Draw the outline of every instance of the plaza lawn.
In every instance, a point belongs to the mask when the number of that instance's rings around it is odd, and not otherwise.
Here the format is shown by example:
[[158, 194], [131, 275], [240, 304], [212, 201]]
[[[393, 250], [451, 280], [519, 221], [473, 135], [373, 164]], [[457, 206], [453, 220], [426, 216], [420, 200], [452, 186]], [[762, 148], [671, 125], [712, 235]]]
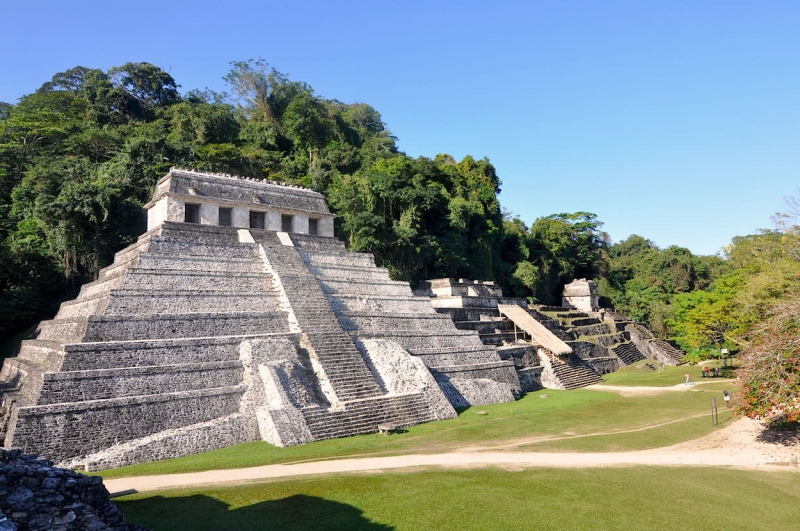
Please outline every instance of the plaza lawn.
[[733, 386], [733, 382], [730, 378], [702, 379], [702, 368], [706, 366], [710, 368], [719, 367], [723, 375], [731, 378], [735, 376], [732, 368], [723, 367], [721, 361], [705, 362], [703, 366], [697, 365], [667, 366], [660, 371], [650, 369], [646, 367], [647, 364], [656, 365], [652, 360], [644, 360], [631, 365], [623, 367], [617, 371], [603, 376], [604, 380], [603, 384], [626, 386], [644, 386], [667, 387], [685, 383], [685, 374], [689, 372], [692, 383], [703, 383], [715, 381], [724, 382], [729, 386]]
[[156, 531], [251, 530], [381, 530], [614, 529], [680, 529], [707, 530], [796, 529], [800, 520], [800, 482], [796, 473], [739, 471], [715, 468], [675, 467], [625, 467], [621, 468], [499, 470], [492, 468], [469, 470], [443, 470], [346, 475], [239, 485], [228, 487], [165, 491], [115, 499], [129, 522], [146, 526]]
[[[461, 412], [458, 418], [410, 427], [405, 432], [388, 436], [374, 434], [322, 441], [294, 447], [278, 448], [263, 442], [254, 442], [187, 457], [114, 469], [99, 473], [106, 478], [139, 475], [175, 473], [227, 468], [237, 468], [271, 464], [345, 457], [447, 452], [467, 447], [505, 447], [516, 450], [547, 451], [610, 451], [643, 449], [664, 446], [702, 436], [724, 424], [730, 419], [730, 412], [720, 408], [719, 425], [711, 426], [709, 408], [711, 397], [722, 403], [722, 389], [729, 386], [731, 382], [717, 382], [708, 385], [698, 385], [685, 392], [670, 392], [654, 395], [632, 397], [596, 390], [578, 390], [568, 391], [546, 390], [530, 393], [517, 402], [474, 407]], [[641, 378], [651, 377], [642, 371]]]

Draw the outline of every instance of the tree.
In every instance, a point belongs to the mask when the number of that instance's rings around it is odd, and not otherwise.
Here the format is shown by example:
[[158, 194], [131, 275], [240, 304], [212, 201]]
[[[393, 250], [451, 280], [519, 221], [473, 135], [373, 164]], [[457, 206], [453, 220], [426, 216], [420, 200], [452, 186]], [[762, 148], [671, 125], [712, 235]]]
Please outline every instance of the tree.
[[743, 365], [738, 377], [742, 395], [738, 411], [752, 418], [765, 418], [778, 421], [795, 422], [800, 421], [800, 296], [795, 294], [774, 305], [769, 312], [767, 318], [757, 326], [750, 343], [742, 355]]
[[689, 293], [679, 294], [672, 299], [673, 314], [669, 322], [670, 327], [680, 345], [688, 351], [705, 351], [717, 353], [722, 347], [734, 351], [739, 350], [742, 335], [748, 323], [742, 323], [740, 313], [737, 308], [736, 296], [746, 278], [738, 272], [719, 278], [711, 290], [696, 290]]
[[599, 283], [599, 291], [604, 300], [636, 321], [647, 322], [658, 335], [665, 336], [671, 334], [670, 323], [674, 323], [672, 302], [674, 297], [700, 289], [704, 289], [726, 269], [720, 257], [697, 257], [684, 247], [672, 246], [662, 250], [651, 241], [637, 235], [631, 235], [625, 240], [610, 246], [608, 250], [609, 261], [607, 271]]
[[224, 78], [232, 91], [235, 105], [244, 118], [276, 123], [280, 120], [284, 112], [296, 95], [302, 92], [314, 93], [312, 89], [304, 83], [290, 81], [287, 76], [269, 65], [263, 58], [231, 62], [231, 70]]
[[602, 224], [594, 213], [579, 212], [557, 214], [539, 218], [531, 225], [529, 243], [529, 261], [538, 269], [540, 281], [534, 290], [535, 298], [547, 304], [559, 304], [563, 285], [577, 278], [597, 278], [605, 270], [607, 259], [608, 236], [600, 230]]
[[79, 95], [83, 85], [84, 77], [91, 69], [81, 66], [77, 66], [66, 71], [55, 74], [50, 81], [43, 84], [37, 91], [38, 93], [57, 91], [64, 91], [69, 92], [75, 96]]
[[155, 108], [171, 106], [181, 100], [177, 90], [178, 86], [172, 76], [158, 67], [146, 62], [134, 63], [130, 62], [123, 65], [110, 69], [108, 74], [114, 84], [119, 87], [132, 97], [136, 103], [140, 113], [152, 113]]

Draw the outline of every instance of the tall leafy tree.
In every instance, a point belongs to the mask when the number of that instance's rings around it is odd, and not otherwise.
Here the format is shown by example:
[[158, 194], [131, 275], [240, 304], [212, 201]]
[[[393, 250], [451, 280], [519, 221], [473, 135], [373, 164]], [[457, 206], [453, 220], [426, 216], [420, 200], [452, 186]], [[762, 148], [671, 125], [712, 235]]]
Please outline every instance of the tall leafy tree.
[[533, 289], [536, 299], [547, 304], [560, 304], [561, 291], [564, 285], [576, 278], [597, 278], [604, 271], [607, 258], [606, 253], [608, 236], [600, 230], [602, 225], [595, 214], [586, 212], [556, 214], [536, 219], [530, 228], [529, 249], [529, 262], [535, 269], [524, 265], [526, 279], [536, 278], [537, 284]]
[[751, 340], [743, 354], [743, 366], [738, 376], [741, 392], [739, 411], [751, 417], [783, 422], [800, 422], [800, 296], [793, 294], [774, 305], [762, 321], [755, 326]]

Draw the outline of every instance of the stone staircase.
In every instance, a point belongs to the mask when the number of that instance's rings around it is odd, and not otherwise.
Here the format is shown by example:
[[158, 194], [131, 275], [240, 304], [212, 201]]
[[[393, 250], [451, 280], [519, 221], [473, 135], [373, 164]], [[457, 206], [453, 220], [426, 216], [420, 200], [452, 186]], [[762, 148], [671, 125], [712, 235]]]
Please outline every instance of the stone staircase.
[[642, 360], [647, 359], [639, 350], [634, 343], [630, 342], [622, 343], [612, 348], [613, 353], [627, 366]]
[[[645, 356], [656, 361], [667, 365], [676, 366], [685, 363], [683, 360], [685, 353], [666, 340], [656, 338], [653, 333], [640, 323], [625, 320], [618, 323], [618, 326], [624, 326], [624, 328], [638, 348]], [[620, 319], [627, 319], [624, 315], [618, 314], [616, 317]]]
[[[535, 310], [537, 314], [547, 317], [548, 326], [559, 326], [561, 337], [568, 338], [567, 342], [573, 349], [574, 353], [596, 372], [603, 374], [615, 371], [621, 366], [636, 358], [635, 352], [628, 347], [620, 347], [630, 343], [630, 336], [625, 331], [620, 331], [614, 323], [600, 320], [583, 312], [557, 307], [540, 307]], [[623, 353], [622, 357], [616, 353]]]
[[[292, 234], [291, 239], [309, 270], [313, 274], [334, 311], [343, 330], [360, 339], [380, 339], [397, 343], [410, 353], [420, 358], [431, 371], [456, 407], [496, 402], [501, 393], [505, 400], [512, 400], [519, 391], [519, 382], [511, 362], [500, 359], [495, 348], [483, 344], [478, 330], [466, 328], [460, 331], [447, 316], [437, 313], [432, 307], [428, 298], [414, 295], [407, 283], [390, 280], [386, 269], [376, 267], [370, 255], [348, 253], [340, 242], [313, 236]], [[453, 386], [461, 387], [458, 392], [449, 392]]]
[[258, 244], [263, 245], [271, 266], [282, 283], [284, 292], [293, 310], [299, 325], [306, 334], [312, 348], [334, 389], [339, 401], [349, 401], [372, 397], [381, 396], [382, 392], [351, 338], [339, 325], [335, 315], [315, 277], [310, 272], [294, 247], [284, 245], [273, 232], [259, 231], [255, 238]]
[[649, 347], [653, 350], [660, 352], [674, 362], [675, 365], [680, 365], [686, 363], [684, 360], [685, 353], [681, 350], [676, 348], [670, 343], [661, 339], [654, 339], [649, 342]]
[[344, 410], [333, 411], [315, 407], [302, 410], [303, 415], [310, 430], [316, 439], [326, 439], [377, 432], [380, 424], [385, 424], [400, 428], [436, 420], [423, 394], [410, 394], [408, 395], [390, 395], [358, 401], [349, 402]]
[[[319, 366], [314, 371], [326, 380], [325, 388], [329, 389], [326, 403], [302, 408], [300, 412], [313, 439], [326, 439], [375, 432], [381, 424], [401, 427], [439, 419], [424, 393], [415, 393], [395, 394], [381, 388], [374, 372], [354, 343], [353, 337], [338, 319], [343, 312], [333, 310], [326, 286], [319, 281], [320, 271], [310, 267], [302, 258], [298, 247], [287, 245], [286, 236], [281, 239], [274, 233], [262, 231], [251, 231], [257, 244], [262, 245], [271, 270], [280, 281], [281, 287], [298, 325], [306, 335], [310, 354]], [[339, 240], [306, 238], [305, 242], [317, 249], [347, 253]], [[333, 260], [334, 269], [340, 282], [346, 275], [352, 275], [353, 267], [341, 265], [350, 258], [357, 263], [363, 260], [362, 256], [346, 254], [342, 260]]]
[[551, 358], [552, 368], [556, 377], [563, 385], [565, 389], [569, 390], [584, 387], [598, 383], [603, 380], [600, 374], [593, 370], [581, 359], [574, 355], [567, 355]]

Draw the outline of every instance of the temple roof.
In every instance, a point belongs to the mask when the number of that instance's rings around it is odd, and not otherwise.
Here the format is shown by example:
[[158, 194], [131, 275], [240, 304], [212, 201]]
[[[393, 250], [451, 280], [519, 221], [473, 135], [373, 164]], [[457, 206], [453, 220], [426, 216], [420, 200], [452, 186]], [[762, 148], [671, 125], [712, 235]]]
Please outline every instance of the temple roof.
[[223, 174], [200, 172], [176, 168], [172, 168], [169, 173], [158, 181], [155, 194], [149, 205], [167, 195], [187, 198], [194, 197], [200, 200], [220, 200], [226, 203], [238, 204], [248, 208], [256, 204], [281, 210], [289, 210], [331, 216], [332, 215], [322, 194], [302, 187], [273, 183], [266, 181]]

